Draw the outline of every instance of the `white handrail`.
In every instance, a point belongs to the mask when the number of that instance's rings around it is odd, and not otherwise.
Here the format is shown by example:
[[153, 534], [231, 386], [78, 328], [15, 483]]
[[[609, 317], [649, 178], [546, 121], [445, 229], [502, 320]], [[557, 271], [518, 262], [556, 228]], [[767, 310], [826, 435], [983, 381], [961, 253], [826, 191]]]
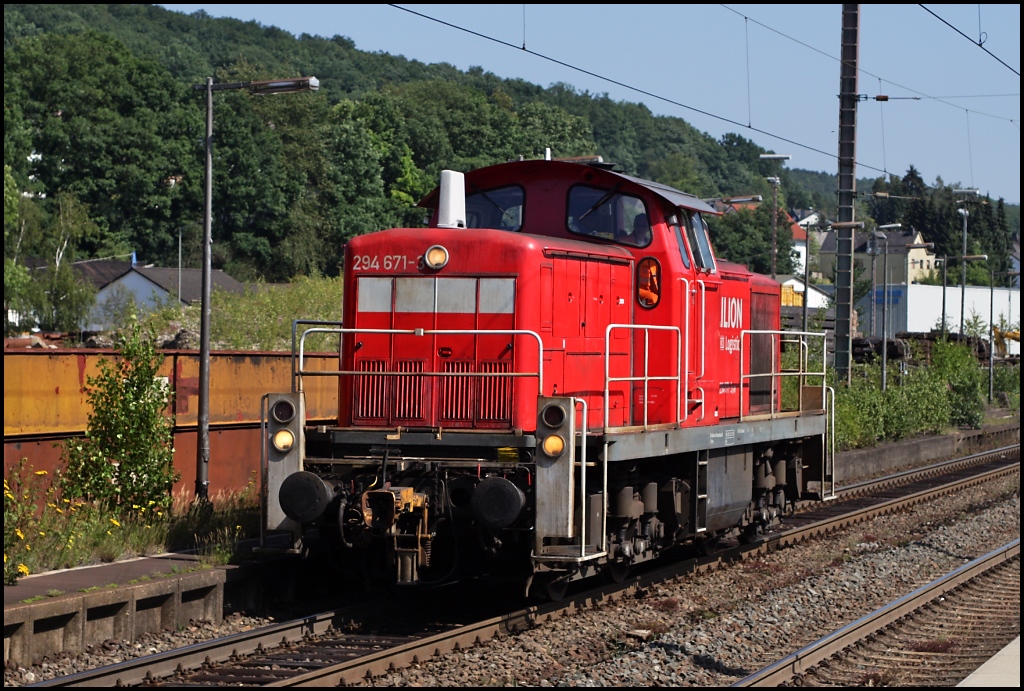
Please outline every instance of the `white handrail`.
[[[604, 371], [605, 376], [604, 397], [603, 431], [607, 432], [610, 428], [609, 422], [610, 408], [610, 386], [612, 382], [627, 381], [644, 381], [644, 427], [647, 428], [647, 408], [649, 404], [648, 387], [650, 381], [675, 381], [677, 390], [683, 377], [677, 369], [677, 376], [648, 376], [648, 340], [650, 331], [671, 331], [677, 335], [677, 368], [682, 365], [682, 354], [681, 331], [679, 327], [673, 326], [625, 324], [609, 324], [606, 328], [605, 338]], [[615, 329], [640, 330], [645, 332], [643, 371], [643, 376], [612, 377], [610, 373], [610, 334]], [[631, 395], [627, 400], [628, 410], [632, 405]]]
[[[588, 508], [587, 504], [586, 481], [587, 427], [588, 409], [586, 400], [582, 398], [573, 398], [574, 405], [578, 404], [582, 406], [583, 415], [582, 419], [581, 440], [580, 483], [581, 511], [580, 538], [581, 548], [580, 559], [586, 558], [586, 523]], [[605, 487], [604, 495], [607, 502], [607, 488]]]
[[[822, 406], [826, 405], [825, 399], [826, 387], [826, 334], [822, 332], [804, 332], [773, 330], [752, 330], [741, 330], [740, 347], [740, 388], [741, 394], [746, 381], [770, 376], [771, 387], [770, 396], [771, 396], [769, 413], [773, 418], [782, 410], [777, 407], [776, 386], [783, 377], [797, 377], [820, 376], [822, 380], [821, 388]], [[809, 362], [805, 361], [794, 371], [775, 370], [777, 365], [781, 366], [781, 362], [777, 362], [775, 355], [779, 353], [783, 337], [792, 337], [799, 336], [801, 342], [810, 337], [820, 338], [822, 342], [821, 353], [821, 371], [809, 371]], [[772, 339], [772, 359], [770, 372], [744, 374], [746, 363], [747, 338], [755, 335], [769, 335]], [[740, 420], [745, 419], [741, 395]], [[803, 392], [800, 391], [799, 404], [801, 411], [803, 404]], [[805, 359], [804, 351], [801, 347], [800, 361]]]
[[681, 395], [677, 397], [682, 406], [682, 413], [681, 417], [676, 413], [681, 422], [685, 422], [688, 418], [688, 399], [689, 350], [690, 344], [689, 337], [690, 319], [690, 285], [688, 280], [684, 277], [679, 277], [679, 279], [684, 284], [683, 291], [683, 302], [685, 310], [683, 317], [684, 331], [684, 339], [683, 350]]
[[[538, 392], [543, 396], [543, 357], [544, 353], [543, 342], [539, 334], [529, 330], [482, 330], [476, 329], [456, 330], [402, 329], [312, 328], [305, 330], [299, 340], [298, 347], [298, 368], [296, 373], [300, 378], [304, 376], [381, 375], [402, 377], [409, 376], [429, 376], [459, 378], [507, 378], [538, 377]], [[538, 343], [538, 367], [536, 372], [483, 373], [475, 372], [371, 372], [356, 370], [347, 370], [305, 371], [304, 366], [304, 347], [306, 336], [316, 333], [334, 333], [344, 337], [345, 334], [380, 334], [424, 336], [429, 335], [491, 335], [532, 336]]]
[[696, 282], [700, 286], [701, 296], [701, 338], [700, 342], [701, 364], [700, 374], [695, 379], [703, 379], [706, 373], [706, 361], [705, 356], [707, 347], [706, 340], [706, 286], [703, 280], [697, 279]]

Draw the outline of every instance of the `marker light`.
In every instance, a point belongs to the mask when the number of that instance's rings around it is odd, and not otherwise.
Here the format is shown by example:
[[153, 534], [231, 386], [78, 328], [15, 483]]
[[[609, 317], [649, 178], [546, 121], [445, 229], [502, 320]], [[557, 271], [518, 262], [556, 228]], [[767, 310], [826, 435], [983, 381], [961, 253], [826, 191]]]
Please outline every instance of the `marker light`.
[[424, 262], [429, 268], [437, 270], [442, 268], [448, 263], [449, 257], [447, 249], [439, 245], [435, 245], [427, 249], [424, 255]]
[[272, 437], [273, 446], [280, 452], [287, 452], [291, 450], [294, 445], [295, 439], [293, 433], [289, 430], [283, 429], [276, 432]]
[[542, 445], [542, 449], [547, 456], [556, 457], [562, 454], [565, 449], [565, 440], [559, 435], [552, 434], [544, 438]]
[[544, 408], [542, 412], [542, 419], [544, 423], [550, 427], [557, 428], [563, 424], [566, 416], [565, 410], [560, 405], [551, 404]]
[[295, 409], [293, 404], [287, 400], [280, 400], [275, 403], [272, 410], [272, 414], [275, 420], [280, 423], [287, 423], [293, 419], [295, 415]]

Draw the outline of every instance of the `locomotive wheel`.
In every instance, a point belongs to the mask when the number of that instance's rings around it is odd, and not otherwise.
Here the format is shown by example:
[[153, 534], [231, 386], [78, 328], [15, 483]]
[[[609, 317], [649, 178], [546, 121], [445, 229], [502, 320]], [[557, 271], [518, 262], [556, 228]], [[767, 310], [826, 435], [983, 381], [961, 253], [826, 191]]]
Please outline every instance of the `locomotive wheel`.
[[697, 548], [701, 555], [710, 557], [717, 553], [720, 541], [720, 536], [711, 536], [699, 542]]
[[629, 576], [633, 569], [632, 565], [621, 561], [613, 561], [606, 566], [602, 571], [603, 576], [607, 582], [616, 584], [624, 582]]
[[568, 578], [557, 578], [544, 585], [544, 594], [546, 598], [553, 602], [558, 602], [565, 598], [568, 588], [569, 582]]

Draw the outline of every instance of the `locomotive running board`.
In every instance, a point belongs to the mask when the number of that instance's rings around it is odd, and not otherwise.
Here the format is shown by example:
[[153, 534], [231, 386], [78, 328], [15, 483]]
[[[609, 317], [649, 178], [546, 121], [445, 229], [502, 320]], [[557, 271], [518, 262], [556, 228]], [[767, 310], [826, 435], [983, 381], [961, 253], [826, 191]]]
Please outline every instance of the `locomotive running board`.
[[638, 434], [609, 434], [604, 437], [609, 442], [608, 463], [644, 458], [655, 458], [710, 449], [798, 439], [826, 433], [828, 417], [824, 415], [805, 416], [725, 423], [714, 426], [654, 431]]

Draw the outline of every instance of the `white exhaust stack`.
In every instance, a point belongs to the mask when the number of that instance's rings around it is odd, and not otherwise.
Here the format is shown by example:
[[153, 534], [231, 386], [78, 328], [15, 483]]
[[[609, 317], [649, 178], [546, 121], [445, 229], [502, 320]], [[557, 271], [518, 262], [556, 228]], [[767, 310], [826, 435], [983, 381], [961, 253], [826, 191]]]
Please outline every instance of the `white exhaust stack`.
[[449, 170], [441, 170], [441, 177], [437, 227], [444, 228], [466, 228], [465, 182], [463, 173]]

